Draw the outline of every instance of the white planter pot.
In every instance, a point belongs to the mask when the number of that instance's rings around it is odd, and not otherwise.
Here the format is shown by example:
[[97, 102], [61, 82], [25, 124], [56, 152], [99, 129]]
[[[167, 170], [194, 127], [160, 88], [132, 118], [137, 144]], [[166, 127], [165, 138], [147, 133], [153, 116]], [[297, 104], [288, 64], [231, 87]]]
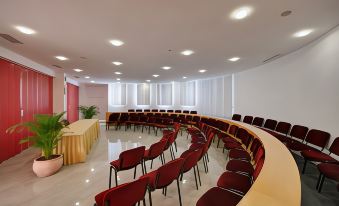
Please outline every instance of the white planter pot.
[[40, 157], [34, 160], [33, 167], [33, 172], [39, 177], [46, 177], [54, 174], [62, 167], [63, 163], [63, 155], [52, 155], [56, 157], [55, 158], [48, 160], [44, 160], [44, 158], [42, 157]]

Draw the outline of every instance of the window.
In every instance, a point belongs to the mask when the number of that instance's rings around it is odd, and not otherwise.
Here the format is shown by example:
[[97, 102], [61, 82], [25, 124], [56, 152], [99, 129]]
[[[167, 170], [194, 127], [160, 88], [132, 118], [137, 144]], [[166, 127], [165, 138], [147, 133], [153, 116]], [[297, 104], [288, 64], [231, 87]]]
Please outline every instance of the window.
[[142, 83], [144, 84], [137, 84], [137, 105], [150, 105], [150, 84]]
[[181, 106], [195, 106], [196, 104], [196, 82], [194, 81], [190, 81], [188, 82], [181, 82], [180, 85], [180, 102]]
[[112, 105], [121, 106], [126, 105], [126, 84], [116, 83], [112, 84], [109, 84], [109, 90], [108, 88], [109, 97], [109, 101], [110, 105]]
[[162, 84], [157, 84], [157, 105], [168, 106], [172, 105], [173, 103], [172, 98], [173, 100], [172, 94], [173, 92], [172, 83], [160, 83]]

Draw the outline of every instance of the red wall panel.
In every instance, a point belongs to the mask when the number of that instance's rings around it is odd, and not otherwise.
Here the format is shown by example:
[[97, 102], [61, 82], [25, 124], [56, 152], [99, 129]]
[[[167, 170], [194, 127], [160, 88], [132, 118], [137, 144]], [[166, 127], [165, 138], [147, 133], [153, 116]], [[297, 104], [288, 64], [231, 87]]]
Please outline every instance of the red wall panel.
[[0, 162], [1, 162], [19, 153], [28, 147], [28, 144], [19, 145], [19, 140], [30, 134], [26, 131], [20, 133], [6, 134], [6, 129], [15, 124], [33, 120], [35, 114], [40, 113], [52, 113], [52, 102], [53, 78], [47, 75], [42, 74], [5, 60], [0, 59], [0, 86], [2, 94], [0, 104]]
[[78, 110], [79, 104], [79, 87], [69, 83], [67, 83], [67, 120], [71, 123], [76, 121], [79, 120], [79, 114]]

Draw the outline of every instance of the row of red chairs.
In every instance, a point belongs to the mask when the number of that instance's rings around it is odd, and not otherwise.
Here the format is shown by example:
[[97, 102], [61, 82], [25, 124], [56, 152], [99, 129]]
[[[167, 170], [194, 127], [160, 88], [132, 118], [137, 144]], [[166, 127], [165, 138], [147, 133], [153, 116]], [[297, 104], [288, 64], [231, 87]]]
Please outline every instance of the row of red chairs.
[[216, 133], [220, 141], [221, 138], [225, 145], [234, 145], [226, 148], [230, 150], [228, 155], [229, 160], [226, 166], [226, 170], [219, 178], [216, 186], [207, 191], [197, 202], [197, 206], [207, 206], [236, 205], [246, 193], [258, 176], [263, 165], [264, 161], [264, 149], [260, 141], [248, 133], [245, 129], [220, 121], [215, 121], [211, 119], [206, 121], [207, 123], [200, 123], [198, 128], [189, 128], [188, 132], [191, 136], [192, 142], [199, 141], [199, 130], [204, 131], [210, 129], [207, 125], [211, 125], [214, 129], [218, 129]]
[[[302, 175], [305, 173], [306, 167], [308, 162], [315, 162], [318, 164], [317, 167], [320, 172], [316, 189], [321, 192], [322, 187], [325, 177], [339, 182], [339, 161], [334, 158], [333, 155], [339, 156], [339, 137], [336, 138], [330, 146], [327, 153], [325, 149], [331, 136], [328, 132], [315, 129], [310, 129], [307, 127], [300, 125], [292, 125], [287, 122], [279, 122], [275, 120], [271, 119], [267, 119], [263, 125], [264, 119], [260, 117], [245, 116], [242, 121], [245, 123], [260, 127], [278, 139], [286, 145], [289, 150], [299, 152], [304, 159], [304, 163], [302, 171]], [[232, 119], [236, 121], [241, 121], [241, 114], [234, 114]]]
[[143, 109], [145, 110], [139, 109], [128, 109], [128, 112], [160, 112], [165, 113], [163, 112], [172, 113], [178, 113], [193, 114], [197, 114], [197, 111], [181, 110], [169, 110], [159, 109], [161, 110], [157, 109]]

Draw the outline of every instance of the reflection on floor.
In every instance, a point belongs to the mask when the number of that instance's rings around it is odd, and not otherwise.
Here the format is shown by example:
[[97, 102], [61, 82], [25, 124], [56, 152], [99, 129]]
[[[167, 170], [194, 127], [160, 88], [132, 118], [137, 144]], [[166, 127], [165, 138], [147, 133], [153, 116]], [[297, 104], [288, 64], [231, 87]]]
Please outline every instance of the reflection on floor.
[[[149, 136], [148, 132], [141, 133], [141, 130], [134, 132], [129, 129], [126, 133], [123, 128], [117, 131], [113, 130], [107, 132], [103, 126], [101, 129], [101, 137], [98, 142], [94, 146], [85, 163], [68, 166], [64, 166], [57, 174], [46, 178], [39, 178], [34, 175], [32, 171], [32, 160], [39, 155], [39, 151], [35, 149], [31, 148], [9, 160], [4, 162], [0, 166], [0, 198], [2, 206], [8, 205], [55, 206], [70, 206], [79, 205], [92, 206], [94, 202], [94, 196], [98, 193], [108, 188], [109, 162], [117, 158], [121, 151], [143, 145], [147, 147], [161, 138], [160, 133], [156, 137], [152, 132]], [[225, 169], [226, 159], [221, 149], [213, 145], [209, 152], [209, 174], [204, 173], [202, 162], [199, 165], [202, 184], [198, 191], [196, 191], [193, 170], [185, 174], [181, 186], [183, 205], [188, 206], [193, 206], [201, 195], [210, 188], [216, 185], [217, 179]], [[168, 187], [166, 198], [161, 193], [161, 189], [152, 193], [153, 205], [172, 206], [179, 204], [176, 184], [174, 183]], [[175, 155], [177, 157], [188, 148], [190, 143], [186, 138], [186, 134], [180, 136], [180, 132], [177, 140], [178, 146], [178, 151]], [[132, 170], [124, 171], [118, 173], [119, 183], [123, 183], [133, 180], [133, 168]], [[162, 164], [156, 159], [153, 164], [153, 169], [150, 171], [150, 161], [146, 163], [148, 172], [158, 168]], [[170, 161], [170, 152], [165, 151], [166, 161]], [[137, 176], [142, 175], [140, 166], [137, 170]]]

